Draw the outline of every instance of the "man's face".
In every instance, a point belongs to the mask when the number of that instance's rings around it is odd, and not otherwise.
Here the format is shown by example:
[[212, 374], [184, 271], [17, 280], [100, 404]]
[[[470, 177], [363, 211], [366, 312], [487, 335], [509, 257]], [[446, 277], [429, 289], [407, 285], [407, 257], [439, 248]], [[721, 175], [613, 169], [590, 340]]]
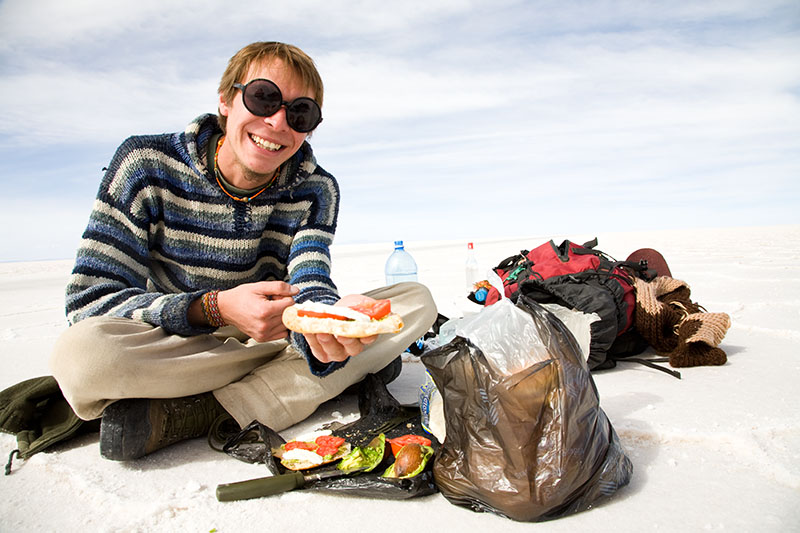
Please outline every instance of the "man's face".
[[[237, 91], [231, 102], [225, 102], [221, 94], [219, 108], [221, 114], [227, 117], [226, 138], [218, 157], [220, 171], [232, 185], [243, 188], [255, 188], [268, 182], [278, 167], [293, 156], [301, 146], [308, 133], [300, 133], [290, 128], [286, 120], [286, 109], [282, 107], [270, 117], [261, 117], [251, 114], [243, 105], [241, 89]], [[305, 88], [300, 78], [280, 60], [274, 60], [269, 63], [252, 65], [246, 78], [240, 82], [245, 84], [254, 79], [263, 78], [273, 81], [279, 88], [285, 101], [290, 101], [303, 96], [314, 98], [315, 95]]]

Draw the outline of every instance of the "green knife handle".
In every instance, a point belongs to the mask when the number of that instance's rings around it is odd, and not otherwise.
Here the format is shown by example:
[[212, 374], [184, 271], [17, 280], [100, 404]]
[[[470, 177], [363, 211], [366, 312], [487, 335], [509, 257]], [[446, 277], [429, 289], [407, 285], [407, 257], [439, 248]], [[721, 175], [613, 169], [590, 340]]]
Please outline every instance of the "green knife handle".
[[254, 479], [244, 481], [218, 485], [216, 490], [216, 494], [218, 501], [232, 501], [256, 498], [278, 494], [302, 487], [304, 484], [304, 475], [300, 472], [292, 472], [294, 473]]

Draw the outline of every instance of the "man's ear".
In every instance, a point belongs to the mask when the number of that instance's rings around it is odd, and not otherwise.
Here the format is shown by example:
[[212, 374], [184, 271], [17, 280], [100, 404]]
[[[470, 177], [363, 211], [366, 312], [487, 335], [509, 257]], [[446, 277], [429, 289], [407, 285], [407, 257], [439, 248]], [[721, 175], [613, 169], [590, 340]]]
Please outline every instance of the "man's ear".
[[228, 117], [229, 113], [229, 108], [228, 104], [225, 100], [224, 96], [221, 92], [219, 95], [219, 107], [218, 107], [220, 115]]

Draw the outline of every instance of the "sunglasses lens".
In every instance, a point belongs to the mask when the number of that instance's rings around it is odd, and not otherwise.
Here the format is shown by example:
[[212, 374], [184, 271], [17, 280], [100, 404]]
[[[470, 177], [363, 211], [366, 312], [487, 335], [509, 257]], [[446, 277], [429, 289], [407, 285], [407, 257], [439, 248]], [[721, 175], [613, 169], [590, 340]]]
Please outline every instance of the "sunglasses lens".
[[302, 97], [291, 102], [287, 109], [287, 121], [290, 126], [297, 131], [303, 133], [311, 131], [318, 125], [321, 120], [321, 112], [319, 106], [313, 99]]
[[245, 106], [254, 114], [260, 116], [270, 116], [279, 110], [282, 102], [282, 96], [277, 86], [271, 82], [264, 79], [248, 84], [243, 94]]
[[[244, 87], [243, 100], [246, 108], [254, 115], [265, 117], [271, 116], [277, 112], [284, 103], [280, 89], [272, 81], [261, 79], [251, 81]], [[287, 104], [287, 113], [286, 118], [289, 126], [298, 132], [305, 133], [312, 131], [321, 121], [321, 111], [318, 104], [312, 98], [300, 97]]]

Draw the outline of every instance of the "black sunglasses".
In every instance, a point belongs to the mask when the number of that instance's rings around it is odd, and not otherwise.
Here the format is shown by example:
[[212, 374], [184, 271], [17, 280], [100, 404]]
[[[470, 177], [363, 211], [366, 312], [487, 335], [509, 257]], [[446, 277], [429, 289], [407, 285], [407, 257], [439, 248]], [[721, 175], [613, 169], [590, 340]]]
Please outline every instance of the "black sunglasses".
[[244, 105], [249, 112], [257, 116], [267, 117], [274, 115], [281, 107], [286, 106], [286, 117], [288, 125], [297, 132], [306, 133], [316, 128], [322, 120], [321, 109], [315, 100], [307, 97], [300, 97], [288, 102], [283, 100], [281, 91], [275, 83], [266, 79], [254, 79], [246, 84], [236, 83], [232, 86], [241, 90]]

